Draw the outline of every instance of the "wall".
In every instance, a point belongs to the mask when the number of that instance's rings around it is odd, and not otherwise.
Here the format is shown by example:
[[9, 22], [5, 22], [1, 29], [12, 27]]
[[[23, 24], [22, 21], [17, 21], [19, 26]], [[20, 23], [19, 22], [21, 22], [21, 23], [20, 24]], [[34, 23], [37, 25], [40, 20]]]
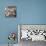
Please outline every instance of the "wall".
[[21, 4], [22, 13], [21, 20], [21, 24], [46, 24], [46, 0], [23, 0]]
[[[7, 44], [8, 42], [7, 35], [8, 37], [9, 32], [17, 32], [17, 24], [46, 24], [46, 0], [0, 0], [0, 44]], [[4, 12], [5, 7], [10, 4], [12, 4], [16, 5], [17, 10], [16, 8], [17, 12], [17, 17], [15, 18], [6, 18]], [[17, 43], [17, 40], [16, 41]]]

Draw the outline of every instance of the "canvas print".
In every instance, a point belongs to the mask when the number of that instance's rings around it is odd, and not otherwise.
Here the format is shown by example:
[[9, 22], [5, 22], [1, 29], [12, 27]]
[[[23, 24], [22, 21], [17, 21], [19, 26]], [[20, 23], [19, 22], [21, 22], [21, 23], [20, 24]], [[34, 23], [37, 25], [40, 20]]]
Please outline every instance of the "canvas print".
[[[40, 45], [43, 43], [44, 41], [46, 44], [46, 25], [32, 25], [28, 24], [30, 25], [26, 24], [21, 24], [19, 25], [18, 26], [18, 36], [19, 46], [32, 46], [33, 45], [34, 46], [34, 44], [37, 45], [37, 44]], [[41, 44], [40, 44], [40, 43], [41, 43]]]
[[5, 9], [5, 16], [14, 17], [16, 17], [16, 6], [7, 6]]
[[[25, 40], [38, 41], [46, 41], [46, 25], [21, 25], [20, 27], [20, 31], [19, 29], [20, 33], [20, 40]], [[19, 32], [18, 32], [18, 33], [19, 33]]]

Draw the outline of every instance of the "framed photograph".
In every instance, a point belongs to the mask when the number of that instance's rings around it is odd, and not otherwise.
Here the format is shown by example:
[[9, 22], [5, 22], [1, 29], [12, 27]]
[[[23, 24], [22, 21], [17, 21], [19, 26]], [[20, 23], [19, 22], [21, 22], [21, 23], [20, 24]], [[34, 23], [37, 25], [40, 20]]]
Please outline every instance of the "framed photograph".
[[21, 35], [18, 35], [20, 40], [21, 42], [21, 40], [25, 40], [38, 41], [46, 41], [46, 25], [28, 25], [24, 24], [22, 25], [18, 25], [18, 33]]
[[7, 6], [5, 9], [5, 16], [12, 17], [16, 17], [16, 6]]

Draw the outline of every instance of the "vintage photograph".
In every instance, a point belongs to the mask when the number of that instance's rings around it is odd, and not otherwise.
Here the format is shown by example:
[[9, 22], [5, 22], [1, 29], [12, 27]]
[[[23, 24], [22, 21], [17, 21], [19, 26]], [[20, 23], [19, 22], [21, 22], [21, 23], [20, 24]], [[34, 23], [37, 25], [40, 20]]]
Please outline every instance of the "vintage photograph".
[[5, 9], [5, 16], [12, 17], [16, 17], [16, 6], [14, 6], [10, 5], [12, 6], [7, 6]]

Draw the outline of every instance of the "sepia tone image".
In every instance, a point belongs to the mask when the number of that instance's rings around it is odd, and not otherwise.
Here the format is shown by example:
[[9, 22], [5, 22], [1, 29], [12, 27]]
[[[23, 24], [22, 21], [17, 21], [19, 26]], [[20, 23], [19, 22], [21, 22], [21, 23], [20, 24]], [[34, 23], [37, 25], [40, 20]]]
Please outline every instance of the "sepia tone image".
[[12, 17], [10, 16], [15, 17], [16, 17], [16, 6], [7, 6], [5, 9], [5, 16], [7, 16]]

